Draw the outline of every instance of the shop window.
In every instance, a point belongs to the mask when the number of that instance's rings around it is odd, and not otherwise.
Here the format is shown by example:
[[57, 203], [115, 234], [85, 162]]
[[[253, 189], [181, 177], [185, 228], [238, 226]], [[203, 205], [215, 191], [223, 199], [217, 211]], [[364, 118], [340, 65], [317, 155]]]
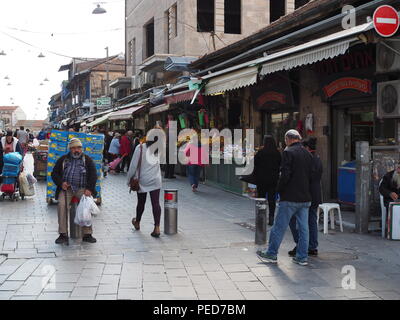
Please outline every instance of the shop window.
[[197, 0], [197, 31], [200, 32], [213, 32], [215, 29], [215, 1], [213, 0]]
[[286, 0], [271, 0], [270, 3], [270, 23], [271, 23], [277, 20], [281, 17], [285, 15], [285, 4]]
[[301, 7], [308, 3], [311, 0], [296, 0], [295, 3], [295, 8], [296, 10]]
[[144, 27], [145, 29], [145, 39], [146, 43], [145, 47], [146, 51], [145, 52], [145, 59], [154, 55], [154, 20], [153, 20]]
[[230, 34], [241, 34], [241, 0], [224, 0], [224, 18], [225, 28], [224, 32]]
[[228, 125], [230, 129], [240, 128], [241, 126], [241, 111], [242, 107], [240, 102], [232, 100], [231, 99], [228, 114]]

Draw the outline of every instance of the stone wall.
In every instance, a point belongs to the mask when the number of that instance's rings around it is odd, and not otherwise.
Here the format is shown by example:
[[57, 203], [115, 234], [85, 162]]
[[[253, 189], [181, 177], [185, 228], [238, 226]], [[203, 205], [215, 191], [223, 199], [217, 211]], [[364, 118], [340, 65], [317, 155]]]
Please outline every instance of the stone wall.
[[329, 200], [331, 192], [331, 162], [330, 137], [323, 134], [323, 127], [330, 125], [330, 110], [329, 105], [321, 101], [318, 79], [317, 76], [313, 71], [303, 67], [300, 73], [300, 111], [301, 119], [304, 121], [307, 114], [312, 113], [314, 121], [314, 136], [318, 139], [317, 146], [317, 152], [321, 159], [322, 160], [324, 172], [322, 181], [324, 200]]

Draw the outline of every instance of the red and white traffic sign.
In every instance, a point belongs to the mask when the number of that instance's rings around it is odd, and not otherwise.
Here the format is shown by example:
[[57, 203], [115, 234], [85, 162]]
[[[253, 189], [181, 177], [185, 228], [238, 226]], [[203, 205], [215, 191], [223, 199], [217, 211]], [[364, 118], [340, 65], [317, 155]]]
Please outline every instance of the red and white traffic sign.
[[373, 16], [374, 26], [377, 33], [383, 37], [390, 37], [394, 35], [398, 31], [400, 23], [399, 18], [398, 12], [392, 6], [386, 5], [382, 5], [376, 9]]

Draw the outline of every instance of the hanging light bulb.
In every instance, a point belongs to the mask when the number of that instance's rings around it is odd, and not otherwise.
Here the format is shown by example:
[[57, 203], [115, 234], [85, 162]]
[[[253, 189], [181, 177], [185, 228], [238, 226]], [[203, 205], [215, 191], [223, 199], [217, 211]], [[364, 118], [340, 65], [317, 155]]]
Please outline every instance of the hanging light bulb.
[[45, 57], [42, 52], [37, 56], [40, 58], [44, 58]]
[[47, 82], [49, 81], [47, 78], [47, 77], [43, 80]]
[[0, 53], [0, 56], [6, 56], [6, 54], [3, 49]]
[[9, 83], [6, 85], [10, 86], [13, 84]]
[[40, 86], [43, 86], [43, 83], [40, 83]]
[[100, 4], [97, 4], [97, 7], [93, 10], [92, 14], [103, 14], [107, 12], [105, 9], [100, 6]]
[[9, 77], [7, 76], [4, 77], [5, 80], [9, 80]]

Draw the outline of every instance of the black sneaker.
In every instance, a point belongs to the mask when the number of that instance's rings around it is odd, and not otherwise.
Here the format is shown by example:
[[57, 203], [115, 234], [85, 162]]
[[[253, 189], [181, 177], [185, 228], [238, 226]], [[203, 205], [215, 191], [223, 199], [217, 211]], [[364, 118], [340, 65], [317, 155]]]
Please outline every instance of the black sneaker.
[[83, 236], [82, 241], [90, 243], [95, 243], [98, 241], [93, 237], [90, 234], [88, 235]]
[[69, 241], [68, 236], [67, 236], [64, 234], [60, 234], [58, 238], [55, 241], [56, 244], [61, 244], [68, 243]]
[[260, 250], [256, 252], [258, 253], [257, 254], [260, 259], [267, 263], [276, 264], [277, 264], [277, 258], [276, 256], [268, 255], [267, 253]]
[[307, 266], [308, 264], [307, 260], [301, 260], [295, 257], [292, 259], [293, 263], [303, 266]]
[[291, 257], [295, 257], [296, 256], [297, 248], [296, 246], [294, 249], [288, 252], [288, 255]]
[[308, 251], [308, 255], [311, 256], [318, 256], [318, 250], [316, 249], [309, 249]]

